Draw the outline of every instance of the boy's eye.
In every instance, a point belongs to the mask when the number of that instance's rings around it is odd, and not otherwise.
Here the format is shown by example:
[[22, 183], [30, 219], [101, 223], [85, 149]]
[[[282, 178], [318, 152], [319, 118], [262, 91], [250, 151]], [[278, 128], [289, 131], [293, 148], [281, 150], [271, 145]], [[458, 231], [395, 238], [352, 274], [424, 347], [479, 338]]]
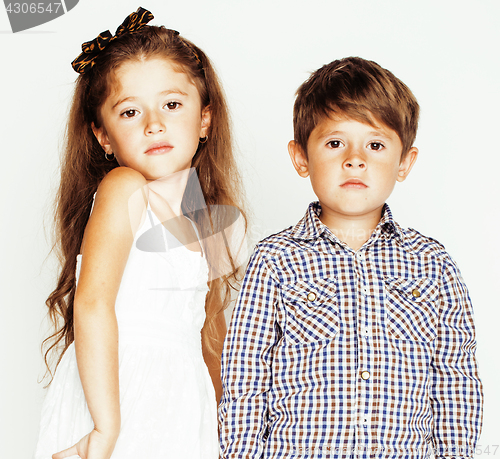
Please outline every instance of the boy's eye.
[[382, 143], [376, 142], [371, 142], [370, 145], [371, 150], [378, 151], [385, 147], [384, 146]]
[[174, 110], [178, 108], [181, 104], [178, 102], [169, 102], [164, 106], [166, 107], [170, 110]]
[[342, 146], [342, 142], [339, 140], [334, 140], [330, 141], [326, 144], [332, 148], [340, 148]]
[[133, 117], [137, 114], [137, 110], [133, 109], [128, 109], [130, 110], [126, 110], [120, 114], [123, 116], [127, 118], [129, 118]]

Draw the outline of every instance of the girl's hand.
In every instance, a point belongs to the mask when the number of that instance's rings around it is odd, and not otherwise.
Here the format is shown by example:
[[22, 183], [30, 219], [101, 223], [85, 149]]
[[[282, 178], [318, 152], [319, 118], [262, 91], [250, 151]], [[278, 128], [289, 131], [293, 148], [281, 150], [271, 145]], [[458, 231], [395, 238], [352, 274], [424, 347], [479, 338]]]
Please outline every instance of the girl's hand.
[[52, 455], [52, 459], [61, 459], [75, 455], [79, 456], [83, 459], [109, 459], [114, 449], [116, 441], [116, 437], [112, 438], [101, 433], [94, 429], [89, 434], [85, 436], [77, 443], [73, 446], [67, 449]]

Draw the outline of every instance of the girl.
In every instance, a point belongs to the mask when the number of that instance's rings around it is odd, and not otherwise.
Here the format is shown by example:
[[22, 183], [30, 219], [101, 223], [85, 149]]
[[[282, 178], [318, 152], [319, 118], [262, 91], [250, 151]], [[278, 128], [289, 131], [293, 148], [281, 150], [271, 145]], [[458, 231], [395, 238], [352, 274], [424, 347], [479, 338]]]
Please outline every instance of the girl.
[[220, 394], [220, 351], [226, 328], [222, 311], [228, 301], [232, 281], [236, 279], [238, 262], [230, 249], [223, 229], [238, 220], [246, 230], [245, 214], [233, 211], [240, 208], [239, 180], [232, 152], [227, 110], [220, 84], [205, 53], [173, 30], [146, 25], [153, 17], [150, 12], [140, 8], [126, 19], [113, 37], [108, 31], [82, 46], [83, 52], [72, 65], [79, 72], [67, 129], [67, 140], [57, 201], [56, 219], [63, 266], [56, 289], [47, 300], [50, 316], [58, 327], [48, 351], [63, 348], [43, 406], [36, 459], [59, 459], [77, 454], [84, 459], [133, 458], [218, 458], [216, 409]]

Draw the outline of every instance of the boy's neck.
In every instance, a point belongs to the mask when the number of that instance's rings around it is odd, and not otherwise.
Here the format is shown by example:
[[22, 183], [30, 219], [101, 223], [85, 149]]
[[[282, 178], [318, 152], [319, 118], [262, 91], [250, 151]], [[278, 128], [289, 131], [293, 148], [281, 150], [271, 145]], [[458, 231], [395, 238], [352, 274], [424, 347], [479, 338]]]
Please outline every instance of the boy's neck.
[[331, 210], [322, 208], [320, 219], [335, 235], [339, 239], [345, 243], [351, 248], [356, 251], [368, 240], [381, 219], [383, 206], [367, 214], [354, 216], [350, 215], [341, 214]]

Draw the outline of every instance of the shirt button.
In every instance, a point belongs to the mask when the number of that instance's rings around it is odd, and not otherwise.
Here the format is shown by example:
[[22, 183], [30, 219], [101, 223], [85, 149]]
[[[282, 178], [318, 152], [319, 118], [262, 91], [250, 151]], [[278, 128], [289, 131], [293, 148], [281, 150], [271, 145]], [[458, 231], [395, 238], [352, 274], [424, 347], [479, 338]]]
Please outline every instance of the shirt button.
[[312, 292], [310, 292], [307, 296], [308, 301], [312, 301], [311, 302], [315, 300], [316, 298], [316, 294]]
[[413, 288], [412, 294], [414, 298], [418, 298], [422, 295], [421, 294], [419, 290], [415, 288], [414, 290]]
[[370, 376], [370, 373], [367, 371], [363, 371], [361, 374], [361, 378], [364, 380], [368, 380]]

